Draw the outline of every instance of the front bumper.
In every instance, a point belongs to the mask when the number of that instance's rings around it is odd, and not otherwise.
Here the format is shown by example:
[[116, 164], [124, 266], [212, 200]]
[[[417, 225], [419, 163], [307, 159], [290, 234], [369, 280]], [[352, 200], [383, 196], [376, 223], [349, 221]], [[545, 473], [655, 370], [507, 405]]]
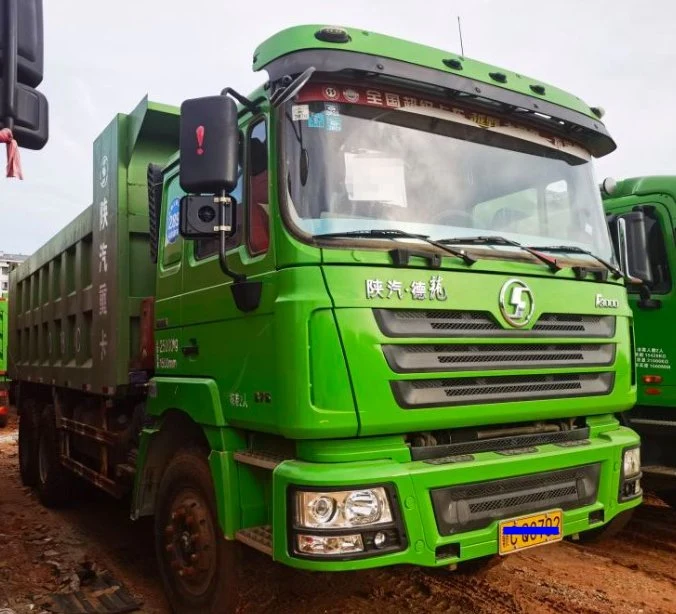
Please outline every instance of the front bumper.
[[[401, 462], [382, 460], [341, 463], [314, 463], [297, 460], [285, 461], [274, 470], [273, 482], [273, 555], [276, 560], [293, 567], [327, 571], [355, 570], [403, 563], [424, 566], [441, 566], [498, 553], [498, 520], [492, 520], [488, 526], [444, 536], [440, 534], [430, 492], [435, 489], [463, 484], [467, 485], [597, 464], [601, 468], [595, 500], [587, 505], [563, 511], [563, 535], [567, 536], [602, 526], [618, 514], [640, 504], [642, 497], [640, 492], [630, 500], [620, 501], [622, 462], [622, 450], [639, 444], [639, 437], [631, 429], [620, 427], [592, 436], [587, 445], [567, 448], [551, 444], [538, 446], [536, 452], [507, 456], [492, 452], [477, 453], [472, 461], [435, 465], [423, 461]], [[289, 494], [296, 487], [316, 488], [369, 486], [377, 484], [391, 485], [405, 535], [405, 547], [401, 551], [370, 556], [335, 560], [299, 558], [291, 553]], [[532, 512], [540, 511], [542, 507], [533, 507]]]

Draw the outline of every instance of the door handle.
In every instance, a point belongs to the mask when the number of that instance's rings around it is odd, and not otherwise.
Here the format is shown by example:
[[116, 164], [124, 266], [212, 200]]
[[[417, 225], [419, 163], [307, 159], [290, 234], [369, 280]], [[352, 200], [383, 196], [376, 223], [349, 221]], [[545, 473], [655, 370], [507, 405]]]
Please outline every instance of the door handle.
[[196, 339], [193, 338], [189, 340], [191, 345], [187, 345], [180, 348], [184, 356], [197, 356], [199, 353], [199, 347]]

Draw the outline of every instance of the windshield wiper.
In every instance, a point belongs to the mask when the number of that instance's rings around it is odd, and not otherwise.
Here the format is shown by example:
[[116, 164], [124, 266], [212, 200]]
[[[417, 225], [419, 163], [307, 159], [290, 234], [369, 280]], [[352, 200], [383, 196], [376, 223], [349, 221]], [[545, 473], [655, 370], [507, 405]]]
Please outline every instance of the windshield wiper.
[[615, 279], [625, 278], [625, 274], [616, 267], [602, 258], [590, 251], [576, 246], [558, 245], [560, 246], [548, 246], [534, 247], [531, 249], [563, 253], [564, 252], [583, 254], [590, 256], [610, 271]]
[[557, 260], [542, 253], [533, 248], [523, 245], [515, 241], [510, 240], [498, 235], [482, 236], [443, 239], [436, 242], [444, 245], [451, 244], [458, 244], [497, 245], [503, 245], [515, 247], [527, 252], [548, 266], [551, 272], [555, 273], [559, 271], [562, 267], [558, 265]]
[[437, 241], [431, 240], [428, 235], [415, 234], [396, 229], [370, 229], [368, 230], [357, 230], [313, 235], [313, 238], [343, 238], [347, 237], [396, 239], [397, 238], [404, 238], [421, 240], [463, 260], [464, 263], [470, 266], [476, 262], [476, 258], [472, 257], [463, 250], [454, 249]]

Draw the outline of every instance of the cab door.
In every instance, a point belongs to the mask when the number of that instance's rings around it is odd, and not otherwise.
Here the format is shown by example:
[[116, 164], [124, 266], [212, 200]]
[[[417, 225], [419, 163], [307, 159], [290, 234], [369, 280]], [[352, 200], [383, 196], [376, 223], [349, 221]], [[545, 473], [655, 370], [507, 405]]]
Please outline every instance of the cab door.
[[[674, 243], [674, 221], [671, 214], [675, 204], [670, 197], [660, 194], [645, 196], [633, 196], [621, 199], [620, 206], [613, 207], [613, 213], [619, 215], [630, 212], [640, 206], [645, 214], [648, 251], [650, 259], [652, 281], [648, 284], [650, 288], [652, 298], [660, 302], [659, 306], [649, 304], [641, 300], [637, 290], [629, 288], [629, 299], [634, 315], [635, 346], [639, 400], [639, 404], [663, 404], [671, 386], [676, 386], [676, 337], [672, 336], [674, 295], [673, 273], [676, 269], [676, 253]], [[643, 383], [643, 377], [647, 375], [660, 376], [661, 380], [662, 393], [658, 395], [645, 395], [646, 388], [656, 388]]]
[[273, 386], [273, 361], [270, 353], [273, 346], [273, 320], [275, 265], [273, 245], [269, 170], [268, 123], [264, 115], [247, 118], [241, 125], [242, 145], [240, 149], [240, 180], [232, 195], [236, 200], [235, 218], [236, 232], [226, 245], [228, 269], [236, 273], [245, 275], [247, 281], [261, 284], [261, 300], [249, 311], [241, 311], [235, 302], [233, 292], [234, 280], [221, 270], [218, 253], [218, 239], [185, 240], [184, 248], [183, 298], [182, 309], [184, 343], [181, 350], [186, 358], [184, 372], [189, 376], [210, 378], [216, 381], [227, 421], [231, 424], [274, 430], [274, 416], [272, 410]]
[[182, 320], [181, 309], [183, 289], [184, 240], [179, 233], [179, 205], [182, 194], [175, 167], [167, 173], [160, 219], [158, 242], [157, 273], [155, 309], [155, 356], [156, 374], [160, 376], [171, 376], [181, 374], [182, 358], [179, 349], [182, 343]]

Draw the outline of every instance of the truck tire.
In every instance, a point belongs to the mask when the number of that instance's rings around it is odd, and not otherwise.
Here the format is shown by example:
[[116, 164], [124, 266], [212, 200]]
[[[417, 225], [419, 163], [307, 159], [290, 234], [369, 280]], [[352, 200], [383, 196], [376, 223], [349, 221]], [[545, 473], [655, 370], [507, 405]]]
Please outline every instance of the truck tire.
[[33, 487], [37, 485], [39, 477], [38, 470], [39, 418], [35, 401], [29, 398], [22, 407], [19, 418], [18, 437], [18, 445], [19, 467], [21, 481], [24, 486]]
[[582, 543], [589, 543], [614, 537], [622, 531], [630, 521], [634, 513], [635, 509], [632, 509], [621, 512], [605, 525], [601, 527], [579, 533], [579, 541]]
[[173, 612], [180, 614], [203, 614], [235, 612], [238, 597], [237, 584], [237, 544], [225, 540], [217, 519], [215, 494], [211, 474], [205, 453], [196, 447], [178, 451], [169, 463], [161, 479], [155, 510], [155, 540], [156, 554], [164, 589]]
[[52, 508], [62, 507], [71, 497], [71, 490], [73, 477], [61, 463], [60, 456], [59, 434], [56, 425], [56, 418], [54, 409], [52, 405], [47, 405], [41, 413], [38, 437], [38, 477], [37, 488], [39, 499], [44, 506]]

